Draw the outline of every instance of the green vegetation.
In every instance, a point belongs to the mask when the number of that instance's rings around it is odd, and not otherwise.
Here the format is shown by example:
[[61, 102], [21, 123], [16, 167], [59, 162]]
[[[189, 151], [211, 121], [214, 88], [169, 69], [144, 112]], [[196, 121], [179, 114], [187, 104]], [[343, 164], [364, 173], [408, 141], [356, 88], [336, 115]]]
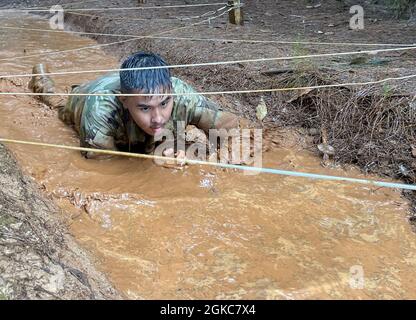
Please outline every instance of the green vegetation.
[[[316, 69], [316, 67], [311, 59], [294, 59], [293, 61], [294, 65], [294, 69], [301, 72], [305, 72], [310, 71]], [[298, 36], [295, 41], [299, 43], [293, 44], [293, 56], [305, 56], [310, 54], [310, 53], [306, 47], [302, 44], [299, 42], [302, 42], [302, 39]]]
[[3, 300], [9, 300], [9, 297], [5, 294], [1, 288], [0, 289], [0, 301]]
[[387, 5], [394, 10], [395, 13], [398, 18], [403, 17], [405, 17], [415, 13], [414, 11], [416, 8], [416, 0], [387, 0]]
[[0, 227], [9, 225], [17, 221], [16, 220], [16, 219], [8, 215], [2, 214], [0, 212]]
[[397, 18], [408, 18], [416, 14], [416, 0], [373, 0], [373, 3], [376, 3], [385, 5], [391, 9], [394, 13]]
[[384, 98], [390, 98], [392, 95], [394, 90], [393, 89], [389, 84], [385, 83], [383, 85], [383, 94]]

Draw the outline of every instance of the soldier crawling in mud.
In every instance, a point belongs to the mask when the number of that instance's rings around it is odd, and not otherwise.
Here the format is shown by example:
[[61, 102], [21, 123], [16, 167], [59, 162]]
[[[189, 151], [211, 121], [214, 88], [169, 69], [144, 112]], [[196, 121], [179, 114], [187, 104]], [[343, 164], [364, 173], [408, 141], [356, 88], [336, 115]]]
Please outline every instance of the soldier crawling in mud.
[[[72, 125], [79, 134], [81, 147], [144, 153], [152, 153], [159, 142], [154, 138], [162, 134], [163, 130], [168, 129], [175, 133], [177, 121], [183, 121], [185, 125], [193, 125], [207, 133], [209, 129], [224, 129], [239, 128], [239, 118], [231, 113], [223, 111], [217, 104], [201, 95], [185, 95], [196, 92], [192, 87], [183, 81], [170, 75], [169, 68], [162, 68], [167, 64], [158, 54], [139, 52], [127, 58], [122, 64], [121, 69], [127, 70], [105, 75], [93, 81], [77, 86], [72, 86], [72, 93], [90, 94], [160, 94], [153, 96], [98, 96], [70, 96], [65, 105], [59, 108], [59, 118], [67, 124]], [[33, 77], [29, 87], [36, 93], [53, 91], [47, 85], [48, 77]], [[185, 159], [185, 150], [179, 149], [175, 151], [171, 148], [164, 152], [165, 157], [175, 155], [177, 159]], [[109, 156], [93, 152], [82, 152], [86, 158], [105, 158]], [[154, 69], [145, 69], [150, 67], [157, 67]], [[145, 68], [140, 70], [136, 68]]]

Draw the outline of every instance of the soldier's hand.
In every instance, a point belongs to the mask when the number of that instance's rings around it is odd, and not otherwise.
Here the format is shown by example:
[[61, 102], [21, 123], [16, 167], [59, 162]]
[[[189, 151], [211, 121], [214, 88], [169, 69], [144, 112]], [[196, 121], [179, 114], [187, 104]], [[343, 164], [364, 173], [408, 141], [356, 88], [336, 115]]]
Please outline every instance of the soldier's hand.
[[154, 163], [161, 165], [166, 168], [177, 169], [183, 169], [183, 168], [186, 163], [186, 154], [184, 150], [179, 150], [175, 153], [173, 148], [169, 148], [165, 150], [164, 150], [162, 154], [166, 157], [171, 158], [175, 157], [175, 158], [180, 161], [176, 161], [169, 159], [160, 163], [161, 159]]
[[178, 150], [175, 155], [175, 156], [178, 161], [177, 160], [177, 165], [182, 166], [184, 166], [186, 163], [186, 152], [183, 150]]

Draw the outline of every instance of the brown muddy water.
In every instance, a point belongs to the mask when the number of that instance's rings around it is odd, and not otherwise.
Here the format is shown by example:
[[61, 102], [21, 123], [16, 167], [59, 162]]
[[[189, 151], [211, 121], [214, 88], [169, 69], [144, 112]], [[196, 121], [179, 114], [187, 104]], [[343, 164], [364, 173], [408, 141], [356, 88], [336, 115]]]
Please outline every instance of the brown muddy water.
[[[344, 298], [416, 298], [416, 285], [413, 273], [416, 267], [416, 238], [407, 220], [408, 203], [395, 190], [343, 183], [310, 180], [264, 174], [249, 177], [237, 172], [194, 166], [181, 171], [157, 167], [152, 161], [135, 159], [86, 160], [77, 152], [18, 145], [8, 145], [25, 171], [36, 179], [48, 194], [55, 199], [70, 220], [70, 231], [81, 245], [88, 249], [96, 259], [97, 265], [126, 297], [152, 299], [227, 299], [242, 298], [257, 299]], [[51, 71], [76, 70], [118, 67], [116, 59], [98, 50], [87, 50], [64, 54], [4, 60], [8, 58], [54, 50], [62, 50], [95, 44], [92, 40], [67, 34], [28, 32], [1, 29], [0, 58], [1, 73], [30, 73], [33, 64], [45, 61]], [[57, 119], [57, 114], [32, 97], [0, 97], [0, 136], [10, 138], [78, 146], [77, 135]], [[348, 170], [321, 168], [319, 159], [297, 147], [287, 148], [274, 148], [263, 155], [265, 167], [361, 177], [357, 170]], [[26, 15], [16, 17], [2, 15], [0, 24], [48, 29], [46, 20]], [[71, 85], [93, 79], [95, 74], [54, 77], [60, 92]], [[1, 83], [1, 90], [26, 90], [29, 77]]]

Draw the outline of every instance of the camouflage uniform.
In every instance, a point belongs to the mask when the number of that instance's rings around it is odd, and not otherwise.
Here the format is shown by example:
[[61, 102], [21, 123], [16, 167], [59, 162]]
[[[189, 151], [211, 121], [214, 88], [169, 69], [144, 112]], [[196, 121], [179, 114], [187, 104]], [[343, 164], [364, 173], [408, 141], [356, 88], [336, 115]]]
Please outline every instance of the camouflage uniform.
[[[153, 136], [148, 135], [141, 129], [137, 125], [119, 100], [117, 96], [70, 96], [65, 106], [59, 112], [60, 119], [66, 123], [74, 126], [80, 137], [80, 146], [104, 149], [151, 153], [155, 147]], [[201, 95], [180, 95], [174, 97], [174, 103], [171, 117], [165, 127], [175, 132], [177, 121], [184, 121], [185, 125], [194, 125], [207, 132], [210, 128], [221, 128], [221, 123], [236, 117], [230, 113], [224, 112], [218, 105]], [[120, 93], [120, 82], [118, 73], [111, 73], [79, 86], [73, 86], [72, 93]], [[171, 77], [173, 93], [179, 94], [196, 92], [193, 88], [178, 78]]]

